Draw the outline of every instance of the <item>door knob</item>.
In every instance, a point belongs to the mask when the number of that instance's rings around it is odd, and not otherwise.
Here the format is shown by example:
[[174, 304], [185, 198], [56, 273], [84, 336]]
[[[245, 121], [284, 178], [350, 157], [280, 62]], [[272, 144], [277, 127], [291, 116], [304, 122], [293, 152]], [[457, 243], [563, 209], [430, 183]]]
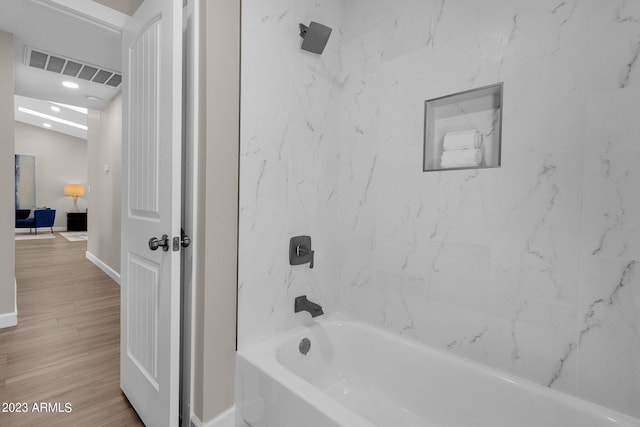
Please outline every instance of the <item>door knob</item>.
[[190, 236], [186, 235], [184, 229], [181, 229], [181, 245], [184, 249], [185, 248], [189, 247], [191, 243], [191, 239]]
[[168, 235], [164, 234], [160, 239], [153, 237], [149, 240], [149, 248], [153, 251], [157, 250], [160, 247], [162, 247], [164, 252], [169, 250], [169, 239]]

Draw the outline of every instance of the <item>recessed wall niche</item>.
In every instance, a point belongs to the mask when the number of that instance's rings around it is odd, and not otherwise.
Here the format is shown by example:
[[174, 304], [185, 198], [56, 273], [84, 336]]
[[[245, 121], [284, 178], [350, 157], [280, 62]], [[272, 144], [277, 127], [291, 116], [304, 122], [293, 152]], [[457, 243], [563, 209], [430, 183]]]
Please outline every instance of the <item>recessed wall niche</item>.
[[425, 101], [424, 153], [423, 164], [423, 171], [434, 171], [489, 168], [500, 167], [501, 157], [501, 143], [503, 88], [503, 82], [496, 84], [440, 97]]

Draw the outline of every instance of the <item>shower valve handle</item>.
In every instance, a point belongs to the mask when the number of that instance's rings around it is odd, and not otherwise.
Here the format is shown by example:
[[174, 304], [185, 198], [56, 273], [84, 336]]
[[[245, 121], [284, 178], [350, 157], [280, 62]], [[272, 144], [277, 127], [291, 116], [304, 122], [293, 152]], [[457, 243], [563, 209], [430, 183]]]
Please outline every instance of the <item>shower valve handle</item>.
[[314, 264], [314, 255], [315, 251], [311, 250], [311, 251], [305, 246], [301, 245], [296, 247], [296, 255], [300, 257], [301, 256], [302, 256], [310, 255], [310, 263], [309, 268], [313, 268]]

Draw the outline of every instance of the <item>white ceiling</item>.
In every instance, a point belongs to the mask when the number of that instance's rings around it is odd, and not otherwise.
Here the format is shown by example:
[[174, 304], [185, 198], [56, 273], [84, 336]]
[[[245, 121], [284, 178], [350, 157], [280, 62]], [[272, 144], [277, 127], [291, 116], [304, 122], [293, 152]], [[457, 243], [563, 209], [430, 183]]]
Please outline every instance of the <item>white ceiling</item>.
[[[126, 14], [108, 7], [113, 6], [128, 13], [134, 12], [142, 0], [99, 0], [101, 3], [85, 0], [0, 0], [0, 30], [14, 34], [15, 82], [16, 108], [42, 108], [41, 114], [57, 114], [51, 110], [49, 102], [38, 103], [24, 99], [25, 97], [94, 109], [103, 109], [120, 90], [106, 85], [62, 75], [28, 66], [25, 62], [25, 46], [31, 48], [121, 73], [121, 28], [127, 18]], [[79, 89], [70, 89], [63, 86], [62, 81], [73, 81], [79, 85]], [[78, 136], [76, 131], [65, 132], [63, 125], [58, 131]], [[41, 119], [37, 119], [39, 124], [31, 123], [42, 127]], [[23, 117], [21, 121], [32, 120]], [[100, 98], [93, 100], [88, 97]]]
[[15, 95], [15, 120], [35, 126], [85, 139], [87, 139], [87, 109], [80, 107], [32, 98]]

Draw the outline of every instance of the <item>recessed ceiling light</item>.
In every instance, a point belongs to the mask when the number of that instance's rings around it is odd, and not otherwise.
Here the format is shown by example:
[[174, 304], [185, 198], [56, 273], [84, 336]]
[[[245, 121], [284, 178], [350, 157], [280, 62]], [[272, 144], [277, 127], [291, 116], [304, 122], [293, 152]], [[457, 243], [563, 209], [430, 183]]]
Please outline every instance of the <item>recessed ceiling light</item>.
[[76, 83], [68, 81], [65, 81], [62, 83], [64, 87], [75, 89], [79, 88], [79, 85]]
[[97, 97], [98, 96], [87, 95], [86, 98], [91, 101], [97, 102], [101, 101], [101, 98]]
[[89, 128], [85, 125], [79, 124], [71, 121], [48, 115], [32, 110], [22, 107], [18, 107], [18, 111], [48, 120], [63, 124], [81, 129], [86, 131]]
[[56, 102], [52, 102], [55, 104], [59, 106], [79, 112], [86, 115], [87, 113], [88, 115], [88, 110], [87, 108], [70, 105]]
[[43, 123], [43, 126], [47, 128], [51, 128], [52, 127], [51, 124], [47, 123]]
[[50, 107], [52, 111], [56, 112], [60, 112], [60, 108], [56, 106], [52, 106]]

